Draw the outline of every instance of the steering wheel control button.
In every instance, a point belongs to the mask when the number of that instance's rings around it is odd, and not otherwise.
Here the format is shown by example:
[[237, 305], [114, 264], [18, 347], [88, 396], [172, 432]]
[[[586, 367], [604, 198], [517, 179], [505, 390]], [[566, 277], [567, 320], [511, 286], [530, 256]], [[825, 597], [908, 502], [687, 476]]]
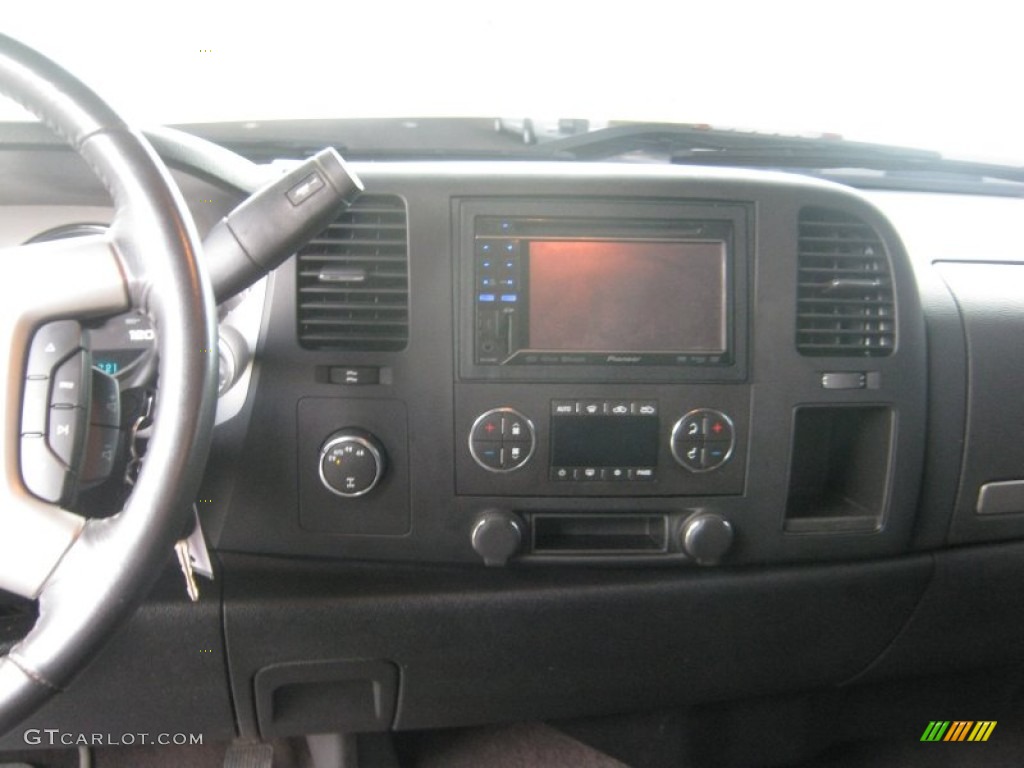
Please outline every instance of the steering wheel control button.
[[59, 363], [66, 359], [81, 346], [82, 332], [79, 324], [72, 320], [61, 320], [41, 326], [34, 335], [30, 348], [26, 376], [31, 377], [41, 376], [50, 377]]
[[88, 388], [85, 381], [86, 373], [86, 356], [84, 352], [79, 351], [57, 367], [53, 377], [50, 405], [55, 406], [84, 407], [86, 403], [84, 393]]
[[475, 421], [470, 431], [469, 442], [470, 453], [475, 462], [484, 469], [493, 472], [511, 472], [524, 466], [533, 455], [536, 441], [534, 427], [528, 418], [512, 408], [504, 407], [490, 410], [480, 415]]
[[84, 437], [86, 411], [80, 408], [68, 407], [54, 407], [50, 409], [47, 441], [51, 450], [68, 468], [74, 468], [76, 464], [76, 458], [81, 455], [81, 448]]
[[41, 436], [45, 434], [48, 408], [49, 383], [48, 379], [29, 379], [24, 382], [24, 390], [22, 412], [21, 434], [25, 435], [30, 434]]
[[121, 409], [119, 385], [114, 377], [94, 368], [91, 371], [91, 395], [90, 424], [95, 425], [115, 428], [119, 428], [121, 423]]
[[725, 464], [731, 456], [735, 443], [735, 431], [733, 423], [727, 415], [717, 410], [701, 408], [688, 412], [673, 427], [670, 442], [671, 452], [677, 463], [692, 472], [705, 472], [714, 470]]
[[81, 478], [82, 484], [96, 484], [105, 480], [111, 475], [119, 447], [120, 439], [120, 431], [116, 428], [93, 425], [88, 432], [87, 443]]
[[385, 467], [385, 456], [383, 448], [376, 438], [362, 430], [346, 429], [338, 432], [329, 437], [321, 449], [319, 473], [321, 481], [328, 490], [340, 496], [353, 498], [368, 494], [381, 480]]
[[27, 489], [35, 496], [45, 501], [60, 504], [68, 499], [74, 475], [51, 453], [43, 436], [28, 435], [21, 438], [21, 469], [22, 479]]

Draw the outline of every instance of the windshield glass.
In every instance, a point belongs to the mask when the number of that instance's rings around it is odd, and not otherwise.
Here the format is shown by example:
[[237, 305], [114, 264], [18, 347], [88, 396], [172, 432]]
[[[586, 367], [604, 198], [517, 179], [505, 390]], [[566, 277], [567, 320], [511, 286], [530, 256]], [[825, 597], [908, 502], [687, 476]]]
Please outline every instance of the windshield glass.
[[[1006, 6], [987, 2], [937, 4], [864, 1], [856, 3], [784, 2], [669, 3], [641, 0], [613, 6], [579, 2], [521, 2], [325, 3], [295, 0], [277, 5], [177, 0], [161, 9], [153, 4], [95, 0], [86, 4], [21, 3], [5, 11], [4, 32], [44, 51], [95, 88], [132, 122], [141, 125], [326, 118], [473, 116], [529, 143], [625, 121], [668, 121], [796, 135], [838, 134], [847, 139], [938, 150], [949, 156], [1024, 164], [1024, 115], [1013, 79], [1019, 69], [1018, 27]], [[25, 119], [17, 108], [3, 103], [0, 119]]]

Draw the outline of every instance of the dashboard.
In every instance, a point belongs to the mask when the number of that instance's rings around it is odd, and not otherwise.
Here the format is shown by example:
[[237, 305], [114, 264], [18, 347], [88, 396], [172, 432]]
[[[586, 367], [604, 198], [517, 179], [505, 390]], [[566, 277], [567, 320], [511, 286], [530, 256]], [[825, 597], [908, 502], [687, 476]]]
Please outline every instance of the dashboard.
[[[956, 667], [965, 648], [985, 647], [969, 664], [1016, 665], [1019, 598], [999, 589], [1019, 577], [1024, 527], [1024, 242], [1020, 199], [870, 191], [782, 173], [606, 164], [429, 162], [353, 164], [367, 190], [340, 219], [254, 288], [222, 307], [222, 389], [213, 448], [197, 507], [217, 564], [216, 599], [186, 615], [169, 588], [157, 592], [128, 630], [184, 658], [154, 637], [173, 620], [220, 651], [205, 660], [188, 657], [185, 682], [161, 681], [164, 702], [195, 702], [190, 683], [206, 675], [201, 706], [179, 707], [178, 721], [217, 734], [271, 737], [323, 730], [323, 706], [341, 706], [342, 725], [352, 731], [430, 728], [537, 717], [573, 717], [837, 688]], [[1, 154], [0, 245], [19, 243], [59, 226], [106, 223], [110, 208], [71, 155], [48, 150]], [[203, 233], [242, 199], [195, 170], [175, 173]], [[76, 721], [82, 702], [102, 695], [144, 662], [140, 660], [41, 716]], [[143, 724], [157, 716], [131, 696], [89, 726], [110, 717]], [[124, 344], [111, 341], [93, 352], [117, 375]]]

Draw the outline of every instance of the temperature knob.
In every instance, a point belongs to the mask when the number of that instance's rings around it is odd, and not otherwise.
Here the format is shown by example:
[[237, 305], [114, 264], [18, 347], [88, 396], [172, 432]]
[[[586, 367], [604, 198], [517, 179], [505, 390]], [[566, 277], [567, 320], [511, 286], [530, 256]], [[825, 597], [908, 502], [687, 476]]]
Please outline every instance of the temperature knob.
[[385, 470], [385, 452], [379, 441], [370, 433], [357, 429], [344, 429], [332, 434], [321, 448], [319, 460], [319, 475], [322, 482], [329, 491], [343, 497], [357, 497], [367, 494], [378, 484]]

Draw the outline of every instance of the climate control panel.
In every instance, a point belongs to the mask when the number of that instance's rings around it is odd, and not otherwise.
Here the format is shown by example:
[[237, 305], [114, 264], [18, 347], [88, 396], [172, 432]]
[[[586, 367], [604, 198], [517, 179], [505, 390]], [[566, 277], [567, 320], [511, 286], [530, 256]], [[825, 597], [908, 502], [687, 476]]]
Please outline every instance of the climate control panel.
[[595, 396], [591, 390], [569, 398], [561, 387], [546, 396], [524, 396], [525, 388], [509, 388], [516, 396], [503, 400], [472, 396], [473, 406], [457, 427], [466, 448], [456, 467], [459, 493], [487, 495], [576, 496], [692, 496], [742, 493], [745, 476], [745, 452], [743, 442], [749, 419], [745, 387], [695, 387], [690, 393], [678, 387], [646, 388], [641, 392], [617, 392], [608, 387]]

